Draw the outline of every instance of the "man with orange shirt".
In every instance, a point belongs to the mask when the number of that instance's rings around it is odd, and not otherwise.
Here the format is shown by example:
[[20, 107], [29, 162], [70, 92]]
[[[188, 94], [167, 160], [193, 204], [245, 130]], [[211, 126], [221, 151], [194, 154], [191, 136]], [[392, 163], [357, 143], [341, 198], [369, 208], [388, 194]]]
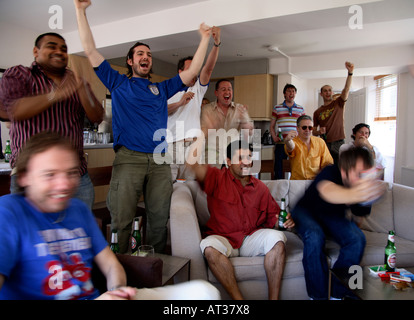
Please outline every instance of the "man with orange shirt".
[[318, 173], [326, 166], [333, 163], [333, 159], [323, 139], [312, 136], [313, 124], [312, 118], [306, 114], [297, 119], [297, 131], [291, 130], [285, 138], [285, 150], [289, 157], [291, 164], [291, 180], [313, 180]]
[[346, 81], [345, 86], [340, 96], [336, 99], [333, 98], [333, 94], [332, 87], [329, 85], [322, 86], [320, 94], [324, 101], [324, 104], [315, 111], [313, 116], [314, 124], [313, 135], [318, 136], [326, 133], [326, 143], [335, 163], [338, 163], [339, 151], [340, 146], [345, 143], [344, 116], [345, 104], [348, 98], [349, 92], [351, 86], [354, 66], [351, 62], [346, 62], [345, 66], [348, 71], [348, 75]]

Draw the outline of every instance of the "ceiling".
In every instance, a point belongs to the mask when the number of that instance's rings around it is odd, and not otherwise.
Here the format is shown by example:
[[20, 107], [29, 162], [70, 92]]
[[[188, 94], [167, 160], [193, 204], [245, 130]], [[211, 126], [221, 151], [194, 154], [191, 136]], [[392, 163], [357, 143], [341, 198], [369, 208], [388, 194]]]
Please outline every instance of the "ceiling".
[[[357, 50], [363, 48], [380, 48], [414, 44], [414, 0], [385, 0], [381, 1], [367, 0], [361, 6], [363, 20], [362, 29], [351, 29], [349, 23], [355, 12], [349, 12], [350, 5], [324, 7], [313, 9], [308, 7], [301, 12], [297, 9], [291, 10], [292, 14], [270, 14], [266, 12], [261, 13], [263, 19], [246, 18], [236, 23], [234, 18], [226, 20], [226, 13], [220, 12], [220, 18], [210, 18], [214, 23], [219, 20], [222, 31], [222, 44], [218, 62], [229, 62], [280, 57], [284, 55], [290, 57], [300, 57], [347, 50]], [[174, 18], [171, 22], [172, 29], [182, 19], [188, 19], [188, 14], [192, 12], [197, 16], [197, 9], [212, 4], [218, 4], [218, 0], [154, 0], [148, 1], [126, 0], [94, 0], [92, 7], [88, 9], [89, 24], [94, 27], [118, 21], [136, 17], [138, 12], [145, 17], [155, 13], [179, 8], [186, 15]], [[71, 0], [0, 0], [0, 22], [7, 22], [10, 26], [17, 25], [40, 33], [50, 31], [48, 24], [51, 14], [47, 9], [53, 5], [61, 6], [63, 13], [63, 29], [57, 31], [65, 36], [77, 30], [74, 7]], [[106, 58], [124, 57], [128, 49], [135, 40], [142, 40], [150, 45], [155, 58], [175, 64], [180, 57], [194, 54], [199, 37], [195, 29], [182, 32], [138, 39], [99, 48]], [[240, 6], [247, 6], [260, 5], [263, 0], [240, 0]], [[293, 8], [296, 3], [305, 4], [304, 0], [278, 1]], [[223, 4], [235, 2], [232, 0], [221, 0]], [[235, 7], [234, 11], [243, 10], [243, 7]], [[272, 46], [278, 50], [268, 50]], [[330, 0], [325, 3], [339, 2]], [[348, 1], [351, 5], [357, 1]], [[313, 1], [318, 4], [323, 1]]]

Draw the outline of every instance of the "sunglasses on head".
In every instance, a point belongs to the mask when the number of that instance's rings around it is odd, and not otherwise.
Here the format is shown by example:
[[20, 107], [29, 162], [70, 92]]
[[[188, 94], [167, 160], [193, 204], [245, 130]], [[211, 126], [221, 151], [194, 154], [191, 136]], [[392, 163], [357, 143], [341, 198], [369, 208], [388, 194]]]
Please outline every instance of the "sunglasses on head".
[[313, 130], [313, 126], [301, 126], [302, 131], [303, 130], [306, 130], [308, 127], [309, 131]]

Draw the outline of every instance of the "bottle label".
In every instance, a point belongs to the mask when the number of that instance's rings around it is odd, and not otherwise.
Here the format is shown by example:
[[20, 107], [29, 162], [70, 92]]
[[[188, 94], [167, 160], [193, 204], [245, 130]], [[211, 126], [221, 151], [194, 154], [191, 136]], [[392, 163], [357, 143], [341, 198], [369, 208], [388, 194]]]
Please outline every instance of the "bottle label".
[[133, 250], [137, 248], [137, 242], [134, 236], [133, 238], [132, 236], [131, 241], [131, 249]]
[[394, 268], [395, 268], [396, 262], [396, 253], [391, 253], [387, 258], [387, 263], [389, 267]]

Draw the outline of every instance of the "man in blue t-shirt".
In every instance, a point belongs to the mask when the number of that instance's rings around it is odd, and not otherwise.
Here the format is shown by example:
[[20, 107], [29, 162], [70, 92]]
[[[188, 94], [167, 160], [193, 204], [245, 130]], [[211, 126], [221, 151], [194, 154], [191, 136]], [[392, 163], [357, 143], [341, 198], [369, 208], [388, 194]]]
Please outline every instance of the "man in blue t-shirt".
[[106, 277], [108, 289], [122, 288], [103, 294], [100, 298], [127, 298], [135, 295], [136, 289], [127, 287], [125, 271], [108, 245], [92, 214], [85, 204], [73, 196], [80, 182], [78, 156], [70, 141], [55, 133], [42, 132], [32, 137], [21, 151], [16, 166], [19, 186], [24, 189], [24, 193], [6, 195], [0, 198], [0, 299], [37, 299], [93, 299], [98, 297], [99, 293], [94, 287], [91, 280], [92, 261], [94, 261]]
[[[316, 300], [328, 299], [328, 265], [326, 256], [324, 252], [326, 235], [330, 237], [341, 246], [338, 258], [333, 266], [333, 269], [348, 270], [350, 266], [360, 264], [365, 246], [365, 236], [355, 223], [346, 217], [348, 207], [355, 216], [365, 216], [370, 214], [372, 201], [379, 198], [385, 190], [383, 183], [373, 177], [364, 177], [364, 174], [375, 166], [371, 153], [367, 150], [362, 148], [353, 148], [341, 154], [339, 165], [331, 165], [324, 168], [316, 177], [292, 211], [292, 217], [296, 224], [296, 229], [304, 244], [303, 259], [306, 285], [309, 297]], [[332, 298], [340, 299], [344, 297], [346, 293], [345, 288], [333, 277], [331, 294]]]
[[120, 253], [127, 252], [132, 223], [140, 197], [144, 192], [145, 206], [147, 214], [148, 228], [147, 242], [154, 246], [156, 252], [163, 252], [166, 246], [167, 234], [167, 226], [172, 190], [172, 183], [170, 166], [171, 160], [163, 155], [169, 146], [165, 140], [168, 119], [167, 100], [197, 77], [205, 57], [212, 29], [202, 23], [199, 30], [201, 41], [189, 68], [171, 79], [158, 83], [150, 83], [150, 74], [152, 66], [152, 58], [151, 51], [148, 45], [138, 42], [130, 49], [126, 59], [128, 70], [128, 76], [121, 75], [113, 69], [96, 48], [93, 37], [86, 15], [86, 8], [91, 5], [91, 0], [75, 1], [78, 25], [81, 41], [86, 54], [100, 79], [111, 92], [112, 100], [112, 123], [114, 138], [114, 150], [116, 151], [111, 182], [107, 200], [112, 219], [111, 224], [119, 233]]

